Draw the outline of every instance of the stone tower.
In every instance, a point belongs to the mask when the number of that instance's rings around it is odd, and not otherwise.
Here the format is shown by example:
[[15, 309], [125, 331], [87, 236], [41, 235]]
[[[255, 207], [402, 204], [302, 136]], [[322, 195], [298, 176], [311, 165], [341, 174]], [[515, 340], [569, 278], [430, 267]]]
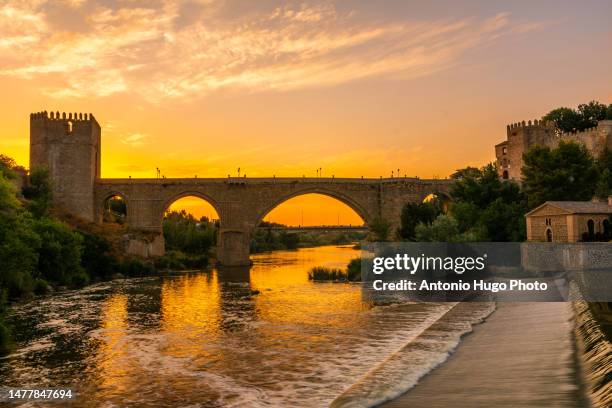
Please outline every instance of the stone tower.
[[94, 221], [94, 183], [100, 176], [100, 167], [101, 127], [91, 114], [54, 112], [48, 113], [44, 112], [30, 114], [30, 170], [40, 166], [48, 168], [53, 188], [53, 199], [56, 206], [87, 221]]

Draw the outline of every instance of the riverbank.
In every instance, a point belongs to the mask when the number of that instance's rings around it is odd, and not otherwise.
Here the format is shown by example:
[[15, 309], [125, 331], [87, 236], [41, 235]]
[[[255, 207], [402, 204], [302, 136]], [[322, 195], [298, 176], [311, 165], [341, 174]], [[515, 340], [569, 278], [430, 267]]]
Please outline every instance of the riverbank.
[[588, 403], [579, 384], [578, 368], [575, 362], [572, 317], [572, 312], [568, 303], [499, 303], [497, 309], [483, 324], [475, 326], [473, 332], [464, 338], [460, 346], [443, 365], [434, 370], [407, 393], [381, 406], [385, 408], [409, 407], [413, 408], [458, 407], [548, 407], [552, 406], [569, 407], [587, 407]]

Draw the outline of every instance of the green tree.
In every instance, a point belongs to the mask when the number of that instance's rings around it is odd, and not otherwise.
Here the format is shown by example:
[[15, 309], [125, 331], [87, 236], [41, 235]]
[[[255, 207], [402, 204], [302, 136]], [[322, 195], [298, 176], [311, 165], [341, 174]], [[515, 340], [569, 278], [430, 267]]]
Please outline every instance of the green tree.
[[28, 186], [24, 188], [23, 192], [25, 198], [29, 200], [28, 208], [35, 217], [42, 217], [48, 215], [52, 201], [52, 188], [49, 176], [49, 170], [43, 167], [38, 167], [31, 170]]
[[372, 235], [372, 239], [379, 242], [388, 240], [390, 235], [391, 229], [391, 224], [387, 221], [379, 217], [374, 220], [370, 225], [370, 230]]
[[458, 231], [463, 235], [461, 239], [469, 241], [477, 240], [490, 241], [518, 241], [524, 238], [524, 219], [523, 215], [526, 211], [526, 199], [516, 182], [500, 179], [494, 164], [489, 164], [480, 169], [470, 168], [459, 170], [451, 177], [456, 180], [450, 191], [453, 202], [450, 208], [450, 214], [457, 223]]
[[39, 250], [38, 269], [40, 277], [48, 281], [62, 285], [79, 286], [87, 283], [88, 277], [81, 265], [82, 237], [71, 229], [67, 224], [45, 217], [34, 222], [34, 230], [40, 238], [41, 242]]
[[542, 120], [553, 122], [558, 132], [565, 132], [582, 131], [591, 127], [597, 126], [598, 121], [612, 119], [612, 104], [606, 105], [596, 101], [592, 101], [586, 104], [580, 104], [577, 110], [571, 108], [563, 107], [554, 109], [542, 117]]
[[432, 202], [418, 203], [408, 203], [402, 208], [401, 217], [401, 225], [399, 230], [399, 234], [401, 238], [411, 241], [415, 239], [415, 228], [420, 223], [431, 224], [436, 217], [442, 212], [439, 204], [436, 199]]
[[40, 244], [39, 237], [32, 231], [31, 222], [27, 214], [22, 212], [20, 204], [15, 195], [15, 189], [11, 182], [6, 179], [3, 172], [0, 172], [0, 292], [5, 292], [11, 297], [16, 297], [31, 290], [33, 283], [33, 276], [36, 271], [38, 256], [37, 249]]
[[300, 240], [299, 235], [294, 233], [288, 233], [284, 231], [283, 231], [280, 236], [280, 240], [286, 249], [295, 249], [298, 247]]
[[[451, 197], [455, 202], [470, 203], [474, 205], [478, 208], [483, 209], [498, 198], [502, 199], [509, 202], [520, 201], [522, 197], [519, 186], [514, 182], [506, 180], [500, 180], [497, 170], [494, 165], [490, 163], [482, 168], [477, 170], [468, 167], [469, 171], [460, 170], [451, 176], [456, 181], [452, 186], [450, 190]], [[462, 174], [461, 177], [457, 177], [458, 172]]]
[[480, 224], [484, 229], [489, 240], [495, 242], [513, 242], [522, 241], [526, 234], [526, 229], [524, 219], [525, 207], [519, 202], [505, 202], [502, 198], [498, 198], [484, 209], [480, 217]]
[[119, 265], [117, 260], [111, 253], [111, 246], [105, 239], [99, 236], [83, 232], [79, 232], [82, 238], [82, 242], [81, 265], [91, 277], [96, 277], [104, 279], [108, 279], [119, 270]]
[[13, 169], [17, 167], [17, 165], [14, 159], [3, 154], [0, 154], [0, 172], [4, 173], [4, 177], [8, 179], [13, 179], [15, 176]]
[[597, 101], [592, 101], [587, 104], [580, 104], [578, 107], [578, 111], [582, 118], [583, 124], [586, 128], [591, 127], [597, 126], [599, 120], [612, 119], [608, 117], [608, 111], [612, 104], [608, 106]]
[[421, 223], [417, 225], [415, 233], [417, 241], [422, 242], [464, 242], [477, 240], [476, 236], [472, 233], [460, 233], [457, 221], [451, 216], [441, 214], [430, 224]]
[[608, 168], [604, 168], [602, 172], [596, 187], [595, 195], [600, 198], [605, 198], [609, 197], [612, 190], [612, 173]]
[[163, 231], [166, 245], [169, 250], [176, 250], [181, 251], [187, 254], [197, 255], [206, 254], [216, 240], [216, 226], [204, 217], [198, 220], [190, 214], [183, 210], [180, 211], [172, 211], [166, 214], [163, 223]]
[[523, 156], [524, 165], [522, 169], [523, 179], [523, 190], [527, 196], [529, 207], [533, 208], [548, 200], [564, 200], [569, 201], [576, 200], [580, 201], [589, 200], [593, 197], [599, 176], [599, 172], [595, 161], [584, 145], [571, 142], [560, 142], [558, 148], [552, 150], [548, 147], [534, 146]]
[[575, 109], [564, 107], [554, 109], [542, 117], [542, 120], [546, 122], [553, 122], [558, 132], [569, 132], [583, 130], [584, 122], [582, 116]]

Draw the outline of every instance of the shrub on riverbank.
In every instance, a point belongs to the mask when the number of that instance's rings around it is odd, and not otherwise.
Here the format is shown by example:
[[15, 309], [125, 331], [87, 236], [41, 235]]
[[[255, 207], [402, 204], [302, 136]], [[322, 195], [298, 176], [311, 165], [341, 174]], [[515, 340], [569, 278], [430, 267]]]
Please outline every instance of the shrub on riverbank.
[[313, 267], [308, 273], [309, 280], [318, 281], [350, 281], [352, 282], [361, 281], [361, 258], [355, 258], [349, 262], [346, 269], [344, 270], [337, 268], [331, 268], [319, 266]]
[[319, 266], [312, 268], [308, 273], [309, 280], [320, 281], [333, 281], [346, 280], [346, 275], [344, 271], [338, 268], [330, 268]]
[[207, 267], [209, 263], [209, 259], [206, 254], [194, 255], [186, 254], [180, 251], [169, 251], [162, 257], [156, 259], [155, 264], [156, 269], [161, 270], [176, 270], [199, 269], [203, 269]]
[[349, 281], [361, 281], [361, 269], [362, 265], [361, 258], [355, 258], [350, 261], [347, 267], [347, 277]]

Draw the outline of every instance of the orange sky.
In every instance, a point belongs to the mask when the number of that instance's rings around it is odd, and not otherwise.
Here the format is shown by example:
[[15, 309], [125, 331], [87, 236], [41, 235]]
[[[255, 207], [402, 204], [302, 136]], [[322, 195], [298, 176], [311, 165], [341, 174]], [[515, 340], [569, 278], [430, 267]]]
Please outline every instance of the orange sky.
[[[612, 6], [608, 1], [567, 2], [415, 1], [318, 1], [304, 2], [199, 0], [189, 1], [106, 2], [101, 0], [27, 1], [0, 1], [0, 151], [28, 166], [28, 113], [41, 110], [92, 112], [103, 127], [102, 173], [104, 177], [153, 177], [158, 166], [166, 177], [219, 176], [236, 173], [238, 167], [249, 176], [316, 176], [316, 168], [323, 167], [323, 176], [386, 176], [399, 167], [401, 174], [445, 177], [457, 168], [493, 161], [493, 145], [504, 139], [506, 123], [537, 118], [558, 105], [574, 106], [592, 99], [612, 103], [612, 66], [610, 17]], [[309, 223], [336, 221], [354, 223], [349, 210], [306, 197], [281, 212], [277, 221], [299, 225], [303, 211]]]

